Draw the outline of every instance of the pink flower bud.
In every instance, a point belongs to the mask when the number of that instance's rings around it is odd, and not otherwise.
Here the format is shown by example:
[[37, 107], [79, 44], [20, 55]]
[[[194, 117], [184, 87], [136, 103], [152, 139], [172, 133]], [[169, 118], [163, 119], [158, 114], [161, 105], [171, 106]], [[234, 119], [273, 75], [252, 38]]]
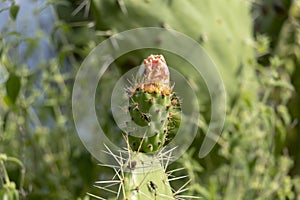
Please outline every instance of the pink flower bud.
[[168, 67], [164, 58], [162, 55], [151, 55], [146, 59], [144, 59], [145, 73], [145, 77], [143, 82], [145, 85], [152, 84], [160, 85], [162, 87], [169, 87], [170, 83], [169, 78], [170, 80], [170, 73]]

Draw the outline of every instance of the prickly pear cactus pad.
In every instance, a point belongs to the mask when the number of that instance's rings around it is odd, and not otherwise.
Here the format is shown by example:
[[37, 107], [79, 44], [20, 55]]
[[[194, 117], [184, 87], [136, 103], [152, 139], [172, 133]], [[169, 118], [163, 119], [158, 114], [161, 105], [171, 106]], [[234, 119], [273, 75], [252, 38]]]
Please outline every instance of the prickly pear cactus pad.
[[164, 168], [161, 164], [161, 162], [156, 156], [152, 156], [141, 153], [133, 153], [131, 158], [124, 166], [124, 184], [123, 188], [125, 197], [121, 197], [121, 199], [133, 200], [152, 199], [160, 200], [167, 199], [175, 199], [170, 185], [168, 179], [166, 172]]
[[181, 112], [179, 98], [172, 92], [172, 88], [170, 85], [170, 73], [163, 55], [151, 55], [146, 59], [145, 59], [141, 67], [144, 71], [144, 75], [140, 83], [129, 89], [129, 106], [128, 108], [132, 121], [139, 126], [143, 127], [147, 126], [149, 127], [142, 137], [133, 136], [131, 132], [128, 133], [128, 142], [133, 151], [148, 152], [155, 152], [159, 150], [174, 137], [180, 124]]

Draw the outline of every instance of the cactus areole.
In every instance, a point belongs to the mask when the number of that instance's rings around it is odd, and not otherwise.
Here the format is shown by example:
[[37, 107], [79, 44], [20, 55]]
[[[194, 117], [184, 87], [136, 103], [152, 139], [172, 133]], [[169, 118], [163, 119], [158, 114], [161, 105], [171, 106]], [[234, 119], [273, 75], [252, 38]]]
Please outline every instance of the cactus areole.
[[170, 73], [164, 57], [161, 55], [151, 55], [146, 59], [145, 59], [141, 67], [144, 69], [142, 80], [135, 87], [130, 90], [129, 99], [129, 110], [131, 118], [136, 125], [143, 127], [147, 126], [149, 127], [142, 137], [137, 137], [128, 133], [128, 141], [133, 151], [146, 152], [144, 153], [155, 152], [171, 141], [171, 140], [175, 135], [179, 127], [181, 119], [181, 111], [179, 99], [172, 90], [170, 83]]

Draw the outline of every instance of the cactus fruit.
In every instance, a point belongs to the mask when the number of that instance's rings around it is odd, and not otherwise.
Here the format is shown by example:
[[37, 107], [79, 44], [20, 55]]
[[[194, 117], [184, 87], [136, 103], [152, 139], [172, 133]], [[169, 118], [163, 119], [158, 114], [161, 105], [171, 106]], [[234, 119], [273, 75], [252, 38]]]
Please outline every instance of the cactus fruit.
[[180, 123], [180, 118], [181, 116], [179, 99], [172, 91], [169, 80], [169, 71], [164, 57], [160, 55], [152, 55], [145, 59], [142, 67], [144, 68], [144, 77], [137, 87], [130, 90], [129, 105], [129, 111], [133, 121], [139, 126], [150, 126], [146, 133], [140, 137], [128, 136], [130, 146], [134, 151], [149, 152], [154, 152], [160, 149], [165, 143], [170, 141], [175, 135]]

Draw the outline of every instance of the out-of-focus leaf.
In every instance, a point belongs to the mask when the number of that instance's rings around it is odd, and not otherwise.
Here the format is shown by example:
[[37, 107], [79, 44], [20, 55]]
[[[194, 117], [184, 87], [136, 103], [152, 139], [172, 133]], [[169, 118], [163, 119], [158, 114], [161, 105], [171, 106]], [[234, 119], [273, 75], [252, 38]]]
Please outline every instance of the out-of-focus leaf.
[[[7, 97], [9, 99], [10, 103], [15, 104], [17, 98], [21, 87], [21, 84], [20, 77], [19, 77], [14, 74], [10, 74], [10, 75], [6, 83], [6, 87]], [[7, 100], [6, 98], [5, 100]]]
[[19, 6], [14, 4], [14, 6], [13, 4], [10, 8], [10, 17], [14, 20], [16, 20], [19, 10], [20, 7]]

